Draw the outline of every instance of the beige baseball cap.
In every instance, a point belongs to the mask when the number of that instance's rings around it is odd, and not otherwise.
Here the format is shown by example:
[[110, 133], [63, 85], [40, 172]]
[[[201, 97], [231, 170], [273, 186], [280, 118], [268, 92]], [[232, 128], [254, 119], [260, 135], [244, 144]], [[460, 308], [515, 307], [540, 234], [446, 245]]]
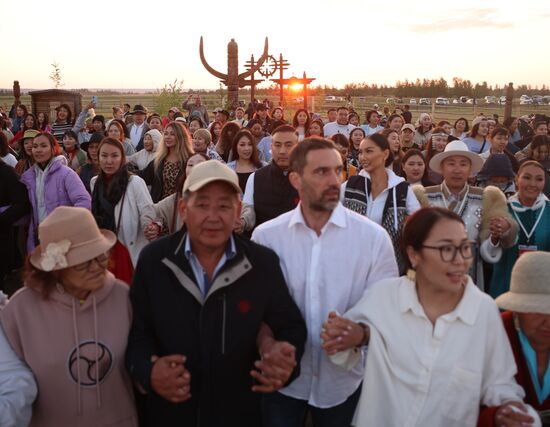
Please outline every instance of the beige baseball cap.
[[209, 160], [200, 163], [193, 167], [189, 175], [184, 182], [183, 193], [188, 191], [193, 192], [197, 191], [208, 184], [217, 181], [222, 181], [230, 184], [237, 193], [241, 193], [237, 174], [225, 164], [217, 160]]

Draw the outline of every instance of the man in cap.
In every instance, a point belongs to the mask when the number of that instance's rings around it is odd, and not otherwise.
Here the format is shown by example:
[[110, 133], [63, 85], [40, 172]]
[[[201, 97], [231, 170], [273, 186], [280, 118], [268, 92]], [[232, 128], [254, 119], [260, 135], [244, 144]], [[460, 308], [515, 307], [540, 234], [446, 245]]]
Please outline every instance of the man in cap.
[[276, 254], [271, 250], [233, 234], [233, 227], [240, 214], [240, 189], [236, 173], [219, 161], [211, 160], [194, 166], [184, 185], [178, 211], [185, 225], [182, 230], [152, 243], [141, 252], [130, 294], [133, 310], [133, 322], [127, 348], [127, 364], [130, 374], [147, 393], [147, 426], [188, 426], [216, 427], [220, 426], [253, 427], [261, 425], [260, 392], [271, 392], [282, 387], [298, 374], [297, 363], [301, 358], [306, 337], [305, 325], [299, 310], [289, 294]]
[[147, 110], [143, 106], [138, 104], [134, 106], [132, 113], [133, 119], [133, 123], [126, 126], [130, 135], [131, 142], [137, 152], [143, 148], [143, 140], [145, 133], [150, 129], [146, 122], [147, 114]]
[[502, 247], [507, 248], [513, 246], [517, 233], [517, 225], [508, 212], [505, 195], [497, 188], [490, 185], [484, 189], [477, 187], [470, 186], [468, 182], [469, 178], [478, 174], [483, 165], [483, 159], [476, 153], [472, 152], [462, 140], [455, 140], [446, 145], [444, 152], [436, 154], [429, 162], [430, 169], [443, 176], [442, 184], [430, 187], [414, 186], [413, 189], [422, 207], [433, 206], [446, 208], [453, 211], [463, 219], [469, 240], [476, 242], [474, 261], [469, 274], [478, 287], [484, 290], [484, 281], [482, 259], [489, 263], [494, 263], [498, 261]]
[[401, 130], [400, 139], [400, 143], [401, 149], [405, 152], [411, 149], [416, 149], [421, 150], [421, 147], [414, 143], [414, 137], [416, 129], [412, 124], [407, 123], [402, 126]]

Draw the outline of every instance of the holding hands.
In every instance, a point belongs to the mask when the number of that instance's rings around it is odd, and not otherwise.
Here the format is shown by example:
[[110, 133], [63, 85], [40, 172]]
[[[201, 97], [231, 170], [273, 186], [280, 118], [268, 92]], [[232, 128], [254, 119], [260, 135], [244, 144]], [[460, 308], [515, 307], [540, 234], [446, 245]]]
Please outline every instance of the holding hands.
[[162, 357], [153, 356], [152, 361], [154, 364], [151, 373], [151, 387], [156, 393], [165, 399], [174, 403], [181, 403], [191, 398], [191, 392], [190, 387], [191, 375], [184, 365], [186, 358], [182, 355], [170, 355]]
[[252, 391], [256, 392], [269, 393], [279, 390], [286, 384], [292, 373], [296, 365], [295, 354], [295, 347], [287, 342], [281, 341], [277, 341], [272, 338], [266, 338], [260, 349], [261, 360], [254, 362], [255, 369], [250, 371], [250, 375], [260, 384], [252, 386]]
[[528, 409], [523, 403], [514, 401], [515, 402], [509, 402], [499, 407], [495, 414], [495, 425], [498, 427], [522, 427], [532, 425], [535, 420], [528, 413]]
[[350, 320], [340, 316], [336, 312], [331, 311], [326, 322], [323, 323], [321, 335], [323, 342], [322, 346], [329, 356], [345, 350], [367, 344], [370, 335], [368, 326], [356, 323]]

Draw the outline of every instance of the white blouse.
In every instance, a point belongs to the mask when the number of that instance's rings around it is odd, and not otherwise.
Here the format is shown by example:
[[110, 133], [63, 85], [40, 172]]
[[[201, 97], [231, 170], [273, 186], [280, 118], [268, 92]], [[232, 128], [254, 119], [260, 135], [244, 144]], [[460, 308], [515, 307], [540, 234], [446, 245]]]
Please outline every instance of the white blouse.
[[[499, 406], [509, 400], [521, 401], [525, 394], [514, 378], [517, 370], [512, 351], [495, 302], [477, 288], [469, 278], [462, 299], [453, 311], [439, 317], [434, 326], [428, 319], [418, 299], [414, 283], [404, 276], [397, 279], [389, 279], [376, 283], [359, 303], [344, 315], [354, 321], [367, 323], [371, 330], [363, 386], [353, 425], [358, 427], [373, 426], [476, 426], [480, 405]], [[351, 370], [360, 359], [358, 351], [348, 350], [331, 357], [332, 362]]]

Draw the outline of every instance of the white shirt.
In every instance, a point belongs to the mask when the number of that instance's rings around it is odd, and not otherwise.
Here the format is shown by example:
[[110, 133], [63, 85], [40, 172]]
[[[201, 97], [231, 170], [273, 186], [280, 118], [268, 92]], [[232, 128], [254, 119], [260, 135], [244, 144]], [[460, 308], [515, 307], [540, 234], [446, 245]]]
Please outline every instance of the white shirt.
[[13, 154], [9, 153], [5, 155], [7, 156], [0, 157], [1, 160], [5, 163], [14, 168], [17, 164], [17, 159]]
[[[385, 168], [388, 176], [388, 186], [373, 200], [371, 195], [367, 189], [367, 182], [365, 179], [365, 192], [367, 195], [367, 217], [378, 224], [382, 223], [386, 201], [388, 196], [389, 189], [394, 187], [405, 179], [396, 175], [390, 168]], [[407, 210], [407, 214], [410, 215], [421, 207], [412, 189], [412, 185], [408, 187], [406, 204]], [[341, 185], [340, 196], [341, 201], [343, 202], [347, 181]], [[369, 174], [364, 169], [358, 175], [370, 178]]]
[[145, 122], [140, 125], [138, 125], [134, 123], [131, 127], [130, 132], [130, 138], [132, 142], [132, 145], [136, 148], [141, 138], [143, 129]]
[[17, 356], [11, 347], [6, 337], [2, 328], [0, 328], [0, 426], [27, 426], [31, 418], [32, 412], [32, 404], [36, 397], [37, 393], [37, 389], [34, 377], [30, 370]]
[[357, 389], [363, 377], [363, 366], [359, 365], [353, 371], [348, 371], [331, 363], [321, 345], [320, 333], [322, 324], [327, 318], [330, 311], [335, 310], [340, 313], [346, 312], [360, 300], [370, 285], [384, 278], [396, 277], [398, 272], [391, 241], [385, 230], [370, 220], [338, 204], [319, 236], [305, 224], [300, 203], [295, 209], [259, 226], [252, 235], [253, 240], [274, 250], [279, 257], [282, 270], [291, 294], [301, 311], [307, 325], [308, 335], [304, 354], [302, 358], [300, 376], [280, 392], [291, 397], [308, 401], [311, 405], [321, 408], [333, 407], [342, 403]]
[[325, 124], [323, 129], [325, 138], [329, 138], [335, 134], [342, 134], [349, 138], [351, 131], [356, 127], [350, 124], [342, 125], [337, 122], [330, 122]]
[[[443, 315], [432, 325], [418, 299], [414, 283], [404, 276], [397, 279], [385, 280], [372, 286], [364, 299], [344, 316], [358, 322], [368, 323], [371, 329], [362, 393], [356, 412], [354, 426], [360, 427], [371, 426], [428, 426], [463, 427], [476, 425], [480, 405], [498, 406], [509, 400], [522, 400], [524, 392], [514, 379], [516, 364], [496, 303], [474, 285], [470, 278], [460, 302], [452, 312]], [[350, 368], [361, 360], [356, 351], [348, 350], [331, 357], [331, 361]]]

